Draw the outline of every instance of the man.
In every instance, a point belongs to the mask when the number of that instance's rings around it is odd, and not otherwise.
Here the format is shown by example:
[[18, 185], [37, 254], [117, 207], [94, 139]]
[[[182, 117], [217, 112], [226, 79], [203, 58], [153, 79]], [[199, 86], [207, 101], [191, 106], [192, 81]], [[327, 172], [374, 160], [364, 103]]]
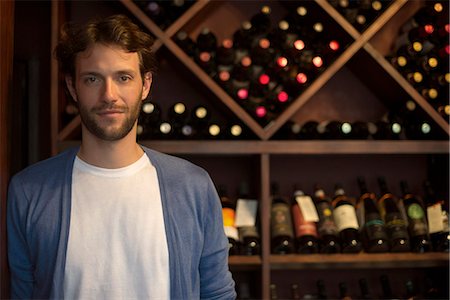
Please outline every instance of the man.
[[154, 61], [151, 51], [152, 39], [124, 16], [119, 15], [91, 22], [82, 27], [71, 25], [63, 27], [61, 40], [55, 51], [66, 80], [68, 90], [78, 106], [82, 123], [82, 139], [81, 146], [29, 167], [13, 177], [9, 187], [7, 220], [9, 257], [12, 286], [12, 298], [124, 299], [168, 299], [235, 298], [234, 282], [228, 269], [228, 242], [223, 230], [220, 202], [211, 179], [204, 170], [186, 161], [145, 148], [136, 143], [136, 127], [141, 104], [150, 91]]

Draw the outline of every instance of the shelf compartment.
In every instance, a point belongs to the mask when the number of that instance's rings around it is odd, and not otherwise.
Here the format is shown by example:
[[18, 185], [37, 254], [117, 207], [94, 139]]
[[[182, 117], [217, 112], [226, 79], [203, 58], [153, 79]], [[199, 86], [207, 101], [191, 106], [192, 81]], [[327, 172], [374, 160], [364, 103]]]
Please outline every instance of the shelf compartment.
[[270, 260], [271, 270], [322, 269], [336, 268], [345, 269], [373, 269], [398, 268], [421, 268], [448, 267], [449, 259], [448, 253], [395, 253], [375, 254], [362, 253], [358, 254], [336, 254], [324, 255], [320, 254], [310, 255], [271, 255]]

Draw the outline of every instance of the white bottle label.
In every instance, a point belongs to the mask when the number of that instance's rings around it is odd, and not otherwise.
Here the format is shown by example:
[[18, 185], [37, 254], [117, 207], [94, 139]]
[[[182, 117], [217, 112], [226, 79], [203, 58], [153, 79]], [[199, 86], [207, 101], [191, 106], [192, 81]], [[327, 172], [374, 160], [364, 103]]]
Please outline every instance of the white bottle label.
[[429, 231], [430, 234], [443, 231], [444, 230], [442, 212], [442, 207], [440, 203], [427, 207], [427, 215]]
[[318, 222], [319, 220], [318, 214], [315, 206], [313, 201], [311, 197], [306, 195], [302, 195], [304, 196], [296, 196], [295, 198], [301, 210], [304, 220], [308, 222]]
[[350, 228], [359, 229], [358, 221], [356, 216], [355, 209], [352, 205], [349, 204], [345, 204], [337, 207], [333, 210], [334, 220], [339, 232], [345, 229]]
[[236, 209], [235, 226], [237, 227], [248, 226], [255, 226], [256, 220], [258, 201], [253, 199], [239, 199], [237, 200]]
[[238, 229], [234, 227], [230, 226], [224, 226], [224, 231], [227, 237], [233, 238], [236, 242], [237, 241], [239, 240]]

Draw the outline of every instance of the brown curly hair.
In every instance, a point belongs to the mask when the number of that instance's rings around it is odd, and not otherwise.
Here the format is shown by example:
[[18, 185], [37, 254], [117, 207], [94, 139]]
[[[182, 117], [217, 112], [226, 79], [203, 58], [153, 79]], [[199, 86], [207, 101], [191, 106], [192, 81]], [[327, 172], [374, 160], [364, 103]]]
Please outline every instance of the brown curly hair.
[[85, 51], [88, 47], [95, 43], [100, 43], [108, 45], [117, 45], [128, 52], [137, 52], [139, 57], [140, 65], [140, 72], [143, 79], [145, 74], [149, 72], [154, 73], [156, 69], [156, 63], [154, 55], [151, 49], [153, 43], [153, 39], [150, 35], [143, 31], [125, 15], [113, 15], [106, 18], [93, 20], [83, 25], [72, 23], [67, 23], [62, 26], [60, 38], [59, 42], [55, 49], [54, 53], [60, 64], [61, 72], [74, 78], [75, 72], [75, 59], [78, 53]]

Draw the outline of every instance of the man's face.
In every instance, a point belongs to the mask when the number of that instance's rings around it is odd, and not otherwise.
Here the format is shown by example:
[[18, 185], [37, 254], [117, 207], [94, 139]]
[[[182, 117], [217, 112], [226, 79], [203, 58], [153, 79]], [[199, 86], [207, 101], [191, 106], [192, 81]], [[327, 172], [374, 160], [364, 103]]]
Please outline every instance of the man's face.
[[95, 44], [83, 52], [79, 53], [76, 59], [75, 78], [66, 77], [69, 90], [74, 100], [78, 103], [83, 127], [92, 135], [102, 140], [111, 141], [119, 140], [125, 137], [135, 128], [142, 100], [146, 98], [149, 92], [152, 79], [149, 73], [142, 79], [139, 67], [139, 58], [137, 53], [129, 53], [116, 46], [108, 46], [101, 44]]

